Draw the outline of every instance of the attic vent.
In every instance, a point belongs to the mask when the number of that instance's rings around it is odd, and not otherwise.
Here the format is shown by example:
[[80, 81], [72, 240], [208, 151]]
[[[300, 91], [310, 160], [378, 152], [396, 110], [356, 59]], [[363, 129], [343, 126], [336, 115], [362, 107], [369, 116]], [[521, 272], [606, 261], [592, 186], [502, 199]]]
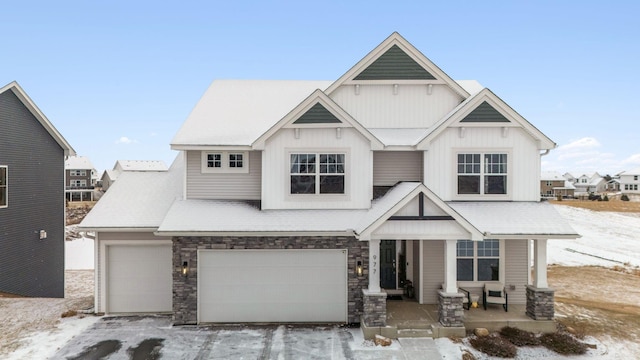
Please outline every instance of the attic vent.
[[435, 80], [436, 78], [396, 45], [394, 45], [378, 58], [363, 71], [354, 78], [354, 80]]
[[474, 123], [500, 122], [511, 122], [494, 108], [485, 101], [464, 118], [461, 122]]
[[307, 124], [330, 123], [341, 123], [341, 121], [337, 118], [323, 106], [319, 103], [317, 103], [295, 121], [294, 124]]

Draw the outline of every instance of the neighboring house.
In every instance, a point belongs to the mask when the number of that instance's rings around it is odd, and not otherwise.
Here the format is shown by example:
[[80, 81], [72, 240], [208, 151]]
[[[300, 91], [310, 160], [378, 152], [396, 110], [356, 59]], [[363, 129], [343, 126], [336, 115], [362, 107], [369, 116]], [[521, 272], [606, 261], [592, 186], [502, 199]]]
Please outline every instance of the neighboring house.
[[564, 198], [573, 198], [575, 190], [575, 186], [571, 182], [567, 180], [561, 175], [557, 172], [542, 172], [540, 180], [540, 197], [555, 197], [560, 196]]
[[64, 297], [65, 185], [65, 156], [75, 155], [74, 150], [18, 84], [13, 82], [0, 89], [0, 292], [37, 297]]
[[611, 180], [607, 181], [605, 188], [607, 192], [617, 192], [621, 191], [621, 184], [619, 178], [612, 178]]
[[568, 172], [562, 175], [562, 176], [568, 181], [573, 184], [575, 184], [577, 179], [570, 173]]
[[640, 167], [632, 170], [623, 172], [619, 174], [620, 189], [623, 194], [640, 194]]
[[82, 229], [96, 231], [96, 311], [110, 313], [171, 312], [175, 324], [267, 322], [326, 322], [359, 323], [370, 329], [386, 326], [386, 294], [401, 292], [407, 280], [411, 280], [420, 304], [440, 304], [439, 321], [441, 327], [464, 334], [461, 286], [479, 295], [485, 282], [505, 285], [510, 304], [526, 304], [528, 316], [538, 320], [553, 319], [553, 292], [547, 283], [546, 264], [547, 239], [573, 239], [579, 236], [550, 205], [539, 201], [540, 155], [556, 145], [491, 91], [472, 81], [455, 81], [395, 32], [336, 81], [299, 81], [223, 80], [213, 82], [170, 143], [180, 153], [168, 172], [151, 173], [124, 172], [82, 223]]
[[89, 158], [82, 156], [70, 156], [65, 162], [65, 173], [66, 177], [65, 184], [65, 196], [67, 201], [94, 201], [94, 181], [93, 176], [96, 172]]
[[591, 193], [601, 193], [605, 191], [607, 182], [599, 173], [595, 172], [593, 175], [589, 176], [585, 174], [581, 175], [580, 177], [576, 178], [574, 183], [576, 196], [582, 196], [587, 195]]
[[101, 178], [102, 187], [103, 191], [108, 190], [118, 178], [122, 172], [129, 171], [136, 171], [140, 172], [151, 171], [167, 171], [168, 169], [165, 163], [161, 161], [151, 160], [117, 160], [112, 170], [105, 170]]

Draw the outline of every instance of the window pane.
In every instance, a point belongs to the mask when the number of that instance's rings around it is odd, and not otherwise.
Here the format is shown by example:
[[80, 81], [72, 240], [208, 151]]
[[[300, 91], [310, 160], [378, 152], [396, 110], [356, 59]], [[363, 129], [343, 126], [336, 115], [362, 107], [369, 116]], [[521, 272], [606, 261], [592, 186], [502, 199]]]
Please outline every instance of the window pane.
[[457, 256], [460, 257], [471, 257], [473, 256], [473, 252], [474, 242], [470, 240], [458, 240], [456, 244]]
[[499, 240], [495, 239], [486, 239], [486, 240], [478, 242], [478, 257], [496, 257], [500, 256], [499, 245]]
[[499, 281], [499, 258], [493, 258], [491, 259], [478, 259], [478, 281]]
[[315, 176], [311, 176], [291, 175], [291, 194], [315, 194]]
[[485, 176], [485, 194], [506, 194], [506, 186], [507, 188], [506, 180], [506, 176], [503, 175], [499, 176]]
[[320, 176], [320, 194], [344, 194], [344, 175], [326, 175], [324, 176]]
[[473, 259], [457, 259], [457, 281], [473, 281]]
[[480, 176], [458, 176], [458, 194], [480, 194]]

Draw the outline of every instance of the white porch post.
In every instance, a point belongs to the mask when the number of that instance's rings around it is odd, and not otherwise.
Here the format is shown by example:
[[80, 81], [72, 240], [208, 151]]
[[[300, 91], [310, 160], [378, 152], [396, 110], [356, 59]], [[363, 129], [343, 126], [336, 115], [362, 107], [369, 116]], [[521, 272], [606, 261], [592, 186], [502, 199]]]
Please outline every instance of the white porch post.
[[377, 293], [381, 292], [380, 283], [380, 239], [369, 239], [369, 279], [368, 288], [369, 292]]
[[535, 239], [534, 242], [534, 259], [535, 263], [534, 274], [534, 280], [533, 287], [541, 289], [548, 288], [547, 275], [547, 239]]
[[457, 240], [445, 240], [445, 270], [444, 287], [443, 291], [446, 293], [457, 293], [457, 271], [456, 252], [456, 248]]

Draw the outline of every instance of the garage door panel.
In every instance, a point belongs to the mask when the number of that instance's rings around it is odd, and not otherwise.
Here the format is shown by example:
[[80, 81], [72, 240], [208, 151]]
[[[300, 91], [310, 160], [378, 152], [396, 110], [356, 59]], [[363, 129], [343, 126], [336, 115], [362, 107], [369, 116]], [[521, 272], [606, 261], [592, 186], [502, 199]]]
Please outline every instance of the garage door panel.
[[172, 251], [170, 245], [109, 245], [107, 251], [108, 255], [107, 264], [107, 312], [115, 313], [168, 312], [172, 310], [172, 284], [171, 273]]
[[347, 292], [347, 282], [346, 250], [235, 250], [233, 251], [199, 251], [199, 293], [199, 322], [346, 322]]

